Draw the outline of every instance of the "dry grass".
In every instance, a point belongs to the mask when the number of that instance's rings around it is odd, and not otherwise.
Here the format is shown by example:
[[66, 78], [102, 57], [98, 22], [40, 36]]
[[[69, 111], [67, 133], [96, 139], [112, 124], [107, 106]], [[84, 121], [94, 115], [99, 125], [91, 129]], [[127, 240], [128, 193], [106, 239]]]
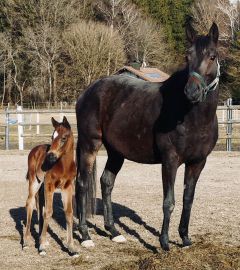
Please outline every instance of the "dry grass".
[[[186, 248], [173, 247], [170, 252], [165, 252], [161, 251], [157, 254], [153, 254], [136, 249], [125, 249], [126, 254], [130, 254], [134, 256], [134, 259], [127, 261], [123, 260], [123, 261], [117, 264], [116, 263], [105, 266], [100, 270], [171, 270], [190, 270], [201, 270], [205, 269], [208, 270], [212, 269], [217, 270], [236, 270], [240, 269], [240, 246], [238, 247], [223, 245], [220, 243], [213, 243], [210, 239], [206, 240], [200, 237], [196, 243], [192, 247]], [[124, 255], [120, 252], [119, 256]]]

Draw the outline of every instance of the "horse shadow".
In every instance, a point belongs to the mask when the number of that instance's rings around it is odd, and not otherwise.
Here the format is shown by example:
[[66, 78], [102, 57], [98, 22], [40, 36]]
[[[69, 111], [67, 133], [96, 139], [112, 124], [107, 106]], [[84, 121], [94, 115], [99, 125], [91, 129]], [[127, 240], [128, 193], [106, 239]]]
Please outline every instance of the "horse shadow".
[[[149, 225], [132, 209], [118, 203], [113, 202], [112, 205], [114, 216], [114, 220], [117, 225], [126, 233], [134, 237], [147, 249], [153, 252], [153, 253], [157, 253], [157, 248], [151, 244], [147, 243], [135, 229], [131, 228], [123, 222], [121, 220], [122, 217], [126, 217], [136, 224], [142, 226], [146, 230], [156, 237], [159, 237], [159, 232], [154, 228]], [[23, 245], [23, 234], [24, 228], [26, 224], [26, 212], [25, 207], [19, 207], [10, 209], [10, 214], [15, 223], [15, 229], [19, 232], [20, 238], [20, 244]], [[55, 193], [53, 203], [54, 207], [53, 218], [58, 225], [63, 229], [66, 230], [66, 223], [64, 211], [60, 193]], [[38, 223], [38, 219], [36, 210], [34, 210], [32, 218], [31, 231], [32, 236], [35, 242], [35, 248], [39, 248], [39, 235], [35, 228]], [[62, 241], [49, 225], [48, 230], [49, 235], [55, 240], [60, 247], [62, 251], [69, 253], [68, 249], [64, 245]], [[110, 239], [110, 235], [103, 229], [99, 227], [91, 222], [88, 223], [89, 228], [93, 229], [99, 235]], [[96, 215], [103, 216], [103, 205], [101, 199], [97, 198], [96, 203]], [[74, 238], [81, 242], [81, 237], [74, 231]], [[75, 229], [78, 224], [74, 224]]]
[[[24, 207], [20, 207], [16, 208], [13, 208], [9, 210], [10, 216], [11, 216], [15, 223], [15, 227], [18, 232], [20, 236], [20, 244], [23, 248], [23, 243], [24, 231], [26, 224], [26, 208]], [[66, 230], [66, 223], [64, 211], [60, 193], [56, 193], [54, 194], [53, 203], [54, 207], [53, 208], [53, 215], [52, 217], [60, 226], [61, 227]], [[35, 227], [35, 225], [39, 225], [38, 220], [37, 211], [33, 210], [32, 218], [31, 227], [30, 229], [33, 240], [34, 240], [35, 248], [39, 249], [39, 234]], [[53, 238], [60, 247], [62, 251], [68, 253], [70, 256], [71, 254], [62, 241], [58, 235], [52, 230], [50, 226], [48, 226], [48, 232], [52, 239]]]

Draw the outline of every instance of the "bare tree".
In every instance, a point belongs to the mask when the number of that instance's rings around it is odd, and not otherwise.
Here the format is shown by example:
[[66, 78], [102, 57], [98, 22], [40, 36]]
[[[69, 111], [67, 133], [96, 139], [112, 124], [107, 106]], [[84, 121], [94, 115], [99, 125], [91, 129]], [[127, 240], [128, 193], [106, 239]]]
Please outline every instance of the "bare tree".
[[231, 27], [230, 28], [231, 34], [231, 40], [234, 40], [236, 31], [239, 26], [239, 12], [237, 4], [230, 3], [229, 1], [223, 0], [217, 0], [217, 9], [227, 16], [228, 20], [228, 21], [225, 22], [227, 26]]
[[108, 74], [109, 65], [108, 61], [109, 57], [109, 51], [111, 51], [110, 60], [110, 71], [111, 73], [115, 72], [118, 68], [122, 66], [125, 61], [125, 56], [123, 48], [123, 43], [120, 37], [116, 31], [111, 32], [110, 29], [102, 24], [98, 24], [91, 22], [87, 23], [82, 21], [74, 25], [64, 34], [64, 38], [67, 52], [70, 56], [72, 62], [72, 66], [74, 69], [73, 73], [78, 74], [79, 78], [83, 81], [84, 86], [88, 85], [94, 80], [104, 75]]
[[[34, 67], [38, 70], [38, 74], [41, 74], [41, 76], [47, 76], [46, 80], [48, 81], [48, 96], [49, 102], [53, 101], [55, 104], [57, 100], [56, 80], [57, 82], [56, 73], [56, 65], [59, 59], [60, 50], [61, 46], [60, 37], [59, 33], [56, 28], [50, 27], [47, 22], [42, 25], [40, 25], [36, 28], [29, 28], [24, 31], [24, 36], [28, 51], [32, 56], [32, 62]], [[44, 78], [40, 79], [45, 82]]]
[[207, 33], [214, 20], [218, 25], [220, 29], [220, 40], [224, 41], [229, 40], [230, 34], [228, 25], [226, 23], [227, 19], [224, 13], [221, 12], [218, 8], [218, 0], [210, 0], [212, 1], [204, 0], [196, 0], [193, 5], [192, 8], [192, 13], [195, 23], [195, 25], [198, 31], [203, 34]]
[[[10, 56], [12, 53], [12, 48], [10, 40], [10, 37], [8, 36], [4, 33], [0, 33], [0, 63], [1, 71], [3, 74], [3, 86], [2, 95], [1, 106], [3, 107], [4, 102], [6, 98], [7, 91], [11, 99], [11, 87], [10, 90], [7, 86], [8, 82], [12, 80], [11, 71], [11, 60]], [[8, 100], [11, 101], [11, 100], [12, 99]]]

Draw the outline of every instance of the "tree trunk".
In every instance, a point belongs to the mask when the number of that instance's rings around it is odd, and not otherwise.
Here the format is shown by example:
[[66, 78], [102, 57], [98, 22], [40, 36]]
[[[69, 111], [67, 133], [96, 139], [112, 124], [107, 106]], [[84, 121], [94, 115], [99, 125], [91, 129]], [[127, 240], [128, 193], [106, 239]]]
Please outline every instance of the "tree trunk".
[[8, 69], [7, 74], [6, 87], [6, 91], [8, 95], [8, 97], [7, 102], [12, 103], [12, 96], [11, 98], [12, 90], [12, 73], [11, 69]]
[[3, 93], [1, 105], [3, 109], [4, 102], [6, 91], [6, 68], [4, 63], [4, 67], [3, 82]]
[[57, 72], [56, 67], [53, 63], [52, 72], [53, 70], [53, 90], [52, 88], [53, 93], [53, 97], [54, 105], [57, 105]]
[[50, 63], [48, 63], [48, 75], [49, 79], [48, 77], [49, 81], [49, 106], [51, 104], [52, 98], [52, 77]]

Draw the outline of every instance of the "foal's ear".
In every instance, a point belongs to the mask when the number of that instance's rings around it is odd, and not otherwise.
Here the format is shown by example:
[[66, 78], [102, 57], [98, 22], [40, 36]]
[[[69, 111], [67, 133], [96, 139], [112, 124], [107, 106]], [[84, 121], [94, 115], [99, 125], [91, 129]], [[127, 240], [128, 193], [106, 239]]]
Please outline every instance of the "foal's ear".
[[209, 31], [208, 35], [215, 44], [219, 43], [218, 42], [219, 36], [219, 32], [217, 24], [214, 22], [211, 27]]
[[56, 129], [59, 125], [59, 121], [58, 123], [53, 117], [51, 119], [53, 127]]
[[65, 127], [69, 129], [71, 129], [71, 127], [65, 115], [63, 118], [63, 123], [64, 127]]
[[193, 44], [195, 41], [197, 36], [197, 32], [195, 30], [192, 26], [191, 23], [187, 23], [186, 26], [186, 33], [187, 41], [191, 44]]

